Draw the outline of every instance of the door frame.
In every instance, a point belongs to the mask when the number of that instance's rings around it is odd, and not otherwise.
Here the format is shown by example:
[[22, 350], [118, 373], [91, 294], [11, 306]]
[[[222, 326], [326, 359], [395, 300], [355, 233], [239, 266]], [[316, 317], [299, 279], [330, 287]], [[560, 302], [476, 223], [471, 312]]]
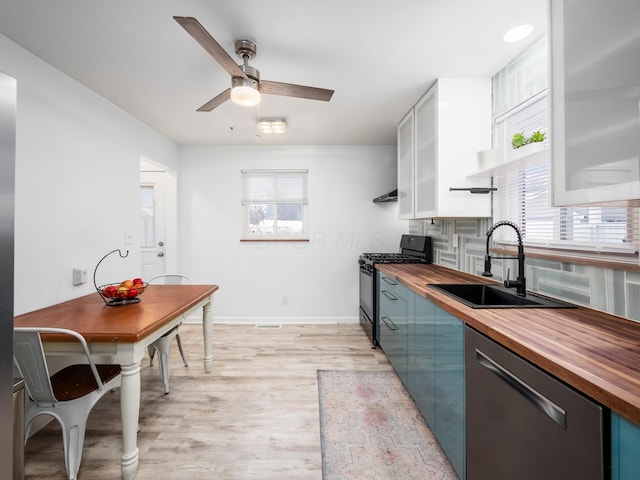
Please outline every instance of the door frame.
[[[178, 254], [177, 212], [177, 172], [173, 169], [167, 166], [143, 156], [140, 156], [140, 174], [142, 177], [143, 172], [164, 172], [165, 210], [165, 245], [164, 249], [165, 257], [165, 267], [166, 273], [174, 273], [179, 271], [177, 262]], [[144, 183], [140, 178], [140, 184]]]

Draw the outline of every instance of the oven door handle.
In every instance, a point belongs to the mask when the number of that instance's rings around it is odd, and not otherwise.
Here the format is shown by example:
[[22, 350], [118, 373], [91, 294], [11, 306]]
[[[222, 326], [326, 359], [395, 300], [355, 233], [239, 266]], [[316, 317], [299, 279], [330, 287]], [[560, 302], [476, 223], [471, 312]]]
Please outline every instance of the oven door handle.
[[381, 293], [390, 300], [395, 301], [399, 300], [398, 299], [394, 294], [386, 290], [381, 290]]
[[387, 328], [392, 331], [396, 331], [399, 329], [398, 328], [389, 317], [384, 316], [380, 316], [381, 319]]

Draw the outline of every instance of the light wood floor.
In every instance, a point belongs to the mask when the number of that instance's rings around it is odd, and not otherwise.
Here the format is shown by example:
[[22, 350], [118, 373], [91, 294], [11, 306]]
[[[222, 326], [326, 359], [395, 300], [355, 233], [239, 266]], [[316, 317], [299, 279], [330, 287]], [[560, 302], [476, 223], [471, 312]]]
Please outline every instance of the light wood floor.
[[[359, 324], [325, 325], [285, 325], [280, 328], [258, 328], [246, 325], [214, 325], [214, 371], [205, 375], [202, 365], [202, 326], [185, 324], [181, 328], [181, 335], [190, 366], [184, 368], [174, 341], [172, 352], [170, 394], [164, 396], [157, 366], [149, 367], [147, 359], [143, 361], [139, 439], [140, 461], [137, 480], [220, 479], [224, 480], [271, 479], [321, 480], [322, 476], [317, 383], [317, 370], [387, 370], [392, 368], [381, 349], [372, 349]], [[106, 396], [94, 409], [89, 418], [79, 479], [120, 479], [121, 427], [119, 408], [119, 390]], [[29, 440], [25, 449], [25, 479], [65, 479], [65, 473], [61, 434], [56, 422], [52, 422]]]

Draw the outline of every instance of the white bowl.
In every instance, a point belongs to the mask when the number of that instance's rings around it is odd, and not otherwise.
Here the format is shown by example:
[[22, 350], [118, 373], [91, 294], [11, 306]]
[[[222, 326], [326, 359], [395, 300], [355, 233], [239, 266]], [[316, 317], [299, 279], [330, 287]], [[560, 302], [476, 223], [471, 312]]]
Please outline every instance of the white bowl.
[[493, 149], [490, 149], [481, 151], [477, 152], [478, 158], [478, 167], [480, 171], [486, 170], [495, 167], [499, 162], [497, 152], [497, 150]]

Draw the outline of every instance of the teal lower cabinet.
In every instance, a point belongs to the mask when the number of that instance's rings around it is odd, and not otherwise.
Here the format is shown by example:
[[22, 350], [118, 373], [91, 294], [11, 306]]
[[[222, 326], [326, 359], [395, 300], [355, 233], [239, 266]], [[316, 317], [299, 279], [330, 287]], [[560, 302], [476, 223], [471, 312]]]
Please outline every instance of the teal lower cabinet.
[[464, 335], [463, 322], [419, 295], [409, 292], [408, 302], [409, 308], [409, 330], [407, 364], [407, 382], [405, 383], [419, 410], [444, 451], [460, 479], [465, 479], [465, 421], [464, 378]]
[[640, 479], [640, 426], [619, 415], [612, 412], [611, 415], [611, 480], [635, 480]]
[[436, 361], [435, 386], [435, 397], [436, 409], [434, 433], [456, 472], [461, 479], [465, 479], [465, 380], [464, 357], [464, 323], [456, 317], [436, 306], [435, 311], [435, 357]]
[[408, 359], [408, 344], [409, 326], [408, 315], [409, 311], [407, 299], [408, 289], [394, 279], [378, 272], [378, 289], [379, 335], [379, 342], [387, 357], [405, 386], [407, 385]]
[[414, 306], [411, 310], [412, 314], [412, 329], [409, 339], [408, 366], [408, 382], [407, 389], [411, 394], [418, 408], [428, 425], [433, 429], [435, 425], [436, 405], [436, 396], [435, 392], [436, 384], [435, 333], [435, 305], [419, 296], [415, 295], [409, 303]]

